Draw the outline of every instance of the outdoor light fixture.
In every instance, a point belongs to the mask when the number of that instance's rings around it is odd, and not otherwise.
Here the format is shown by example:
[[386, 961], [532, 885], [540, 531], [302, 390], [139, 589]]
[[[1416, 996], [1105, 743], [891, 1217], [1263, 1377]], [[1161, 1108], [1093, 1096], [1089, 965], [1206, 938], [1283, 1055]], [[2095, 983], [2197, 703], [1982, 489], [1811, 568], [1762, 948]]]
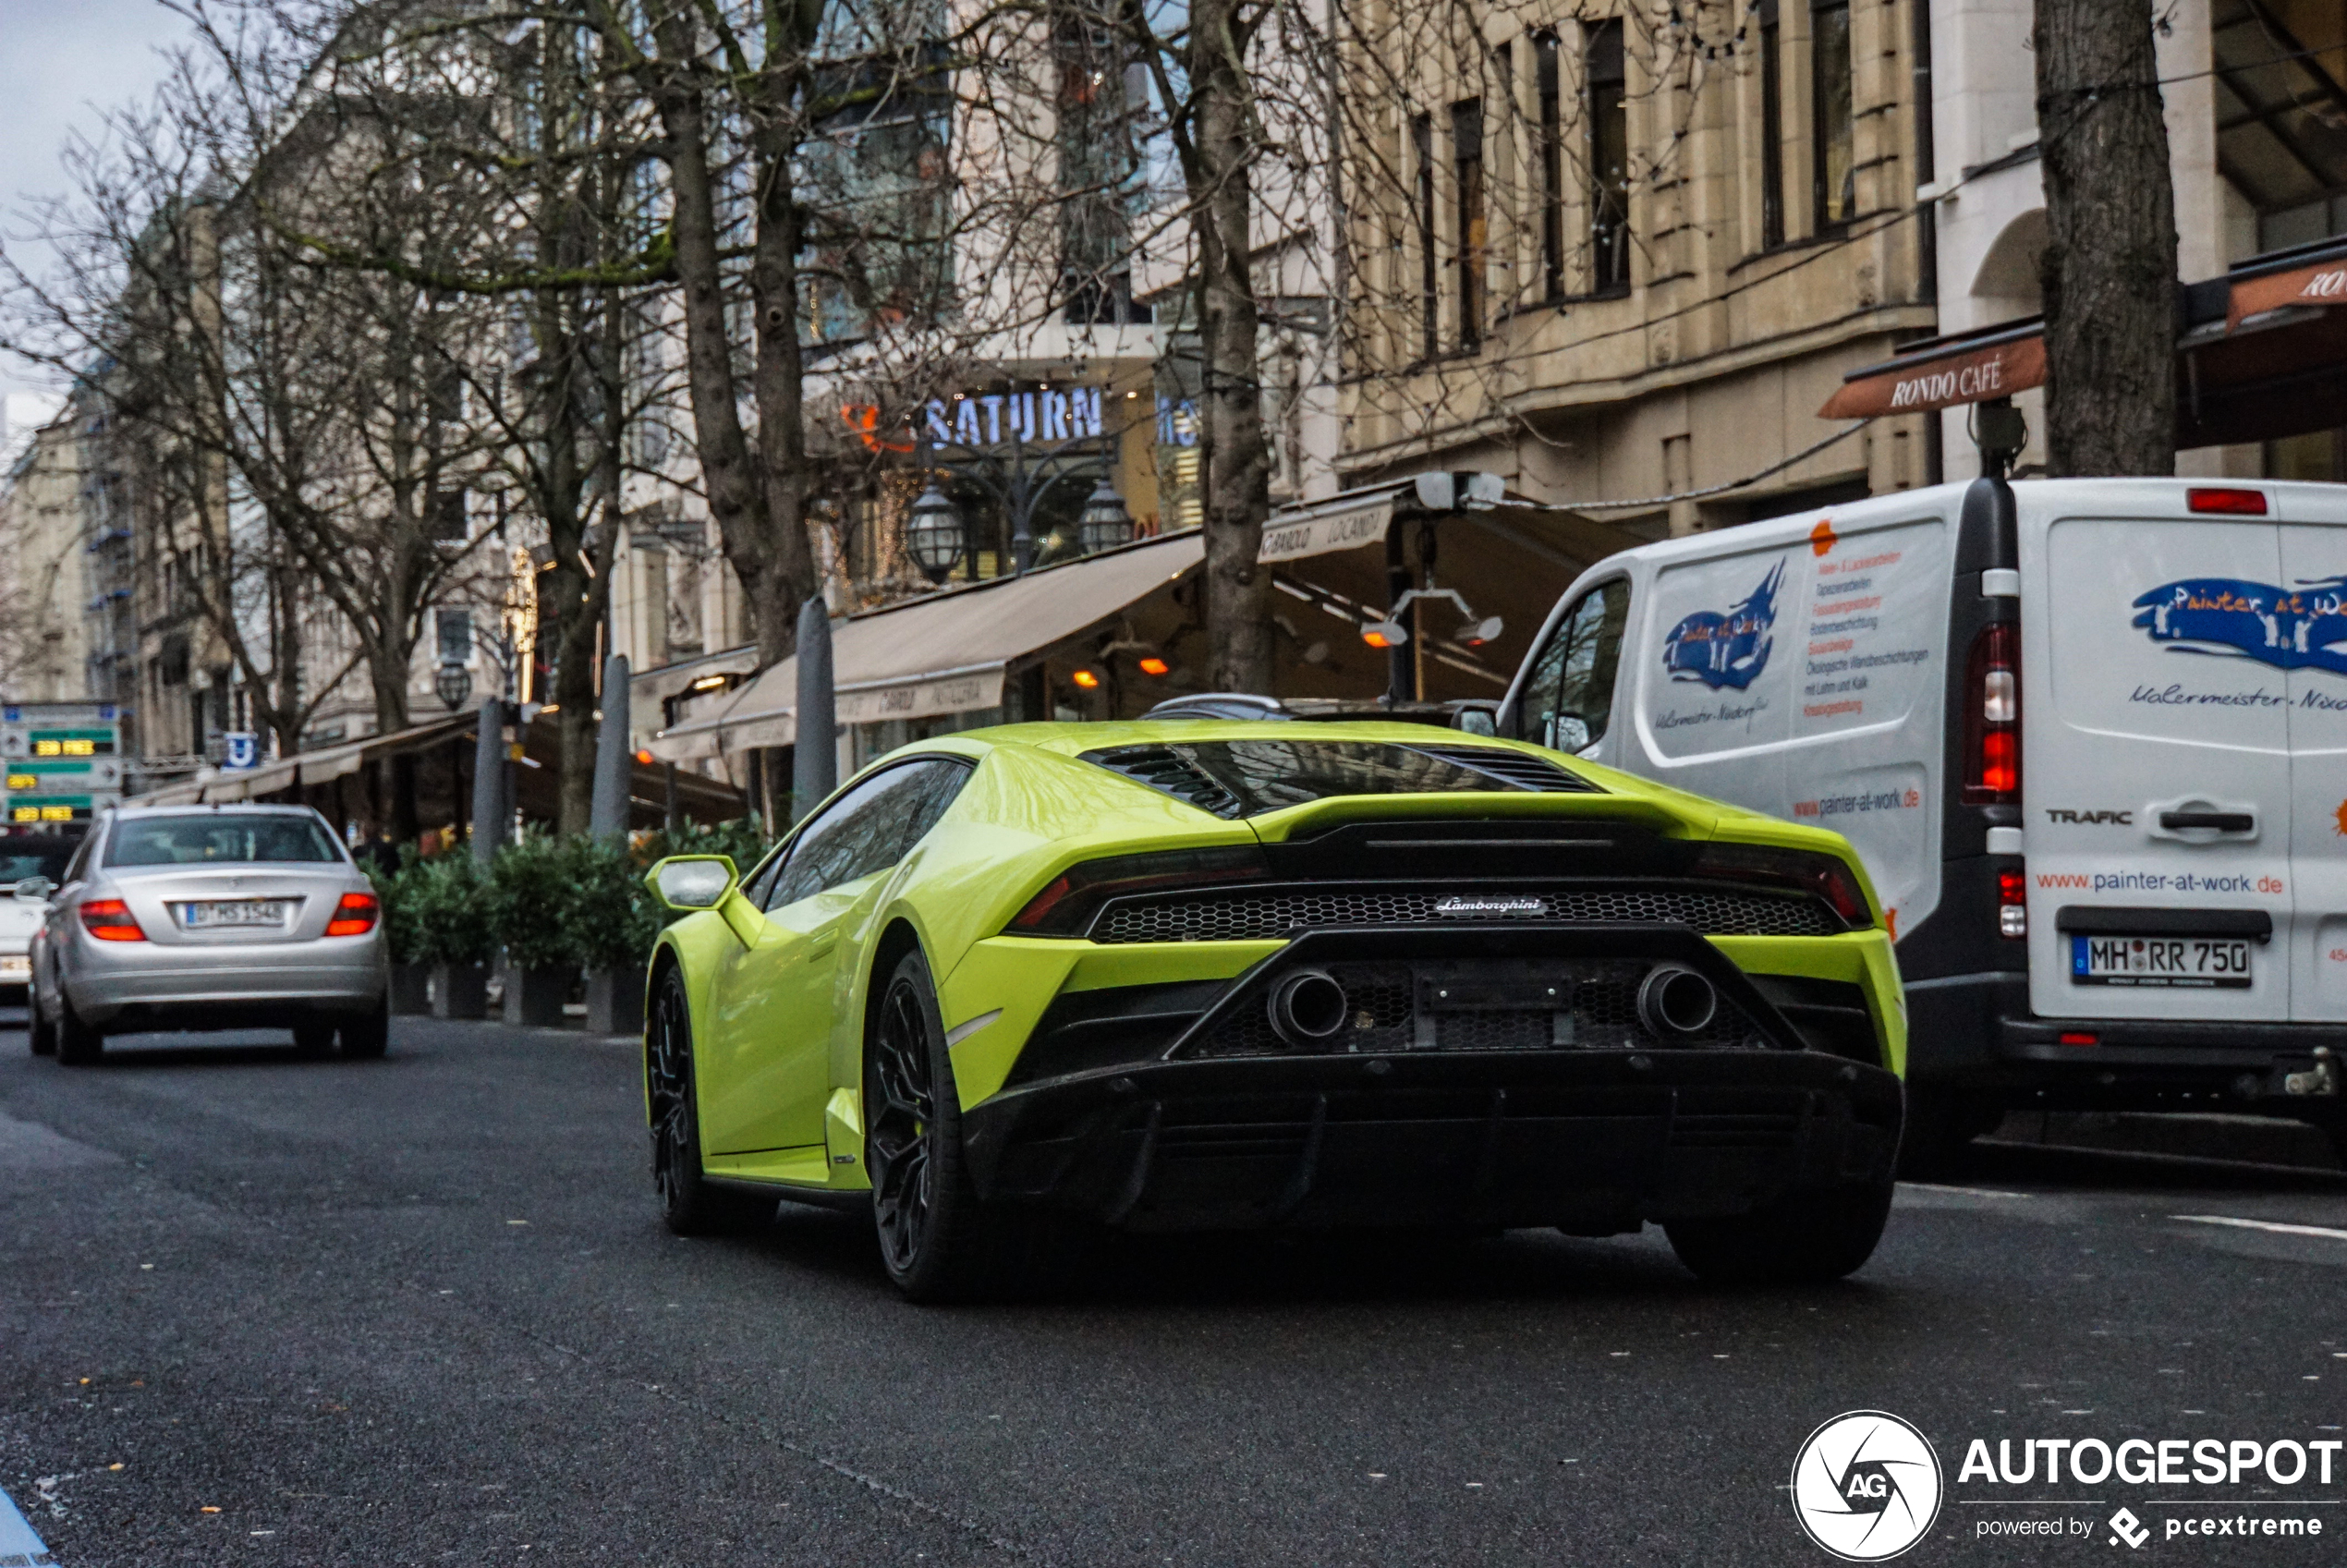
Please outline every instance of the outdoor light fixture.
[[959, 510], [932, 482], [912, 505], [906, 525], [906, 544], [917, 565], [933, 583], [942, 583], [964, 555], [967, 529]]
[[433, 690], [445, 708], [454, 712], [462, 706], [470, 693], [473, 682], [471, 673], [463, 664], [449, 662], [439, 666], [433, 677]]
[[638, 749], [634, 754], [634, 760], [638, 765], [650, 766], [653, 764], [655, 760], [654, 755], [647, 749]]
[[1088, 668], [1077, 668], [1073, 673], [1071, 678], [1076, 686], [1086, 690], [1096, 689], [1101, 684], [1101, 678], [1097, 673]]
[[1161, 677], [1169, 674], [1170, 665], [1161, 658], [1151, 656], [1140, 658], [1137, 662], [1137, 666], [1143, 674], [1155, 677]]
[[1504, 623], [1501, 617], [1491, 616], [1465, 625], [1453, 634], [1454, 640], [1464, 646], [1471, 648], [1479, 647], [1495, 640], [1503, 634]]
[[1384, 620], [1366, 626], [1361, 634], [1363, 640], [1369, 646], [1376, 649], [1388, 649], [1405, 645], [1409, 639], [1409, 631], [1397, 620]]
[[1105, 476], [1101, 479], [1079, 517], [1076, 540], [1081, 553], [1088, 555], [1128, 543], [1134, 538], [1134, 524], [1124, 501]]
[[721, 674], [712, 674], [697, 679], [688, 686], [687, 690], [696, 693], [705, 692], [722, 687], [726, 684], [728, 677]]

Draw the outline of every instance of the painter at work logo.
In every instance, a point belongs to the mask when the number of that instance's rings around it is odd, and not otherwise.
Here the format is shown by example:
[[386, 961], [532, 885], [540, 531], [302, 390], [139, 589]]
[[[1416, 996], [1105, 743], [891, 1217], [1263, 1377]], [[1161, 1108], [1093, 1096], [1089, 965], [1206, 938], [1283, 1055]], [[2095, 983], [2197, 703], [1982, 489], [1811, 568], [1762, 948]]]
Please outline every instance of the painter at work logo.
[[2347, 675], [2347, 577], [2304, 581], [2295, 590], [2240, 579], [2186, 578], [2151, 590], [2134, 600], [2134, 626], [2146, 630], [2155, 642], [2170, 644], [2172, 651], [2246, 658], [2279, 670], [2312, 668]]
[[1781, 558], [1748, 596], [1730, 606], [1726, 612], [1699, 611], [1686, 616], [1672, 628], [1665, 641], [1662, 658], [1672, 680], [1699, 681], [1710, 689], [1746, 689], [1766, 668], [1773, 644], [1772, 634], [1784, 565]]

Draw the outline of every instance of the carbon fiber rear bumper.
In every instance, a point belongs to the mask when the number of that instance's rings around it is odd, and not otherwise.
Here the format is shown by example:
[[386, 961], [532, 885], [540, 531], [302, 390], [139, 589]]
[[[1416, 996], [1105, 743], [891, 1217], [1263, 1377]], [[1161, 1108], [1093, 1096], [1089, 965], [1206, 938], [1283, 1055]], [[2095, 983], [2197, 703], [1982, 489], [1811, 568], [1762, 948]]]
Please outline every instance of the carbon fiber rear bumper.
[[1648, 1221], [1741, 1213], [1786, 1192], [1886, 1180], [1901, 1130], [1902, 1088], [1891, 1073], [1816, 1052], [1778, 1051], [1564, 1051], [1162, 1061], [1026, 1084], [965, 1112], [966, 1143], [977, 1187], [989, 1200], [1053, 1207], [1134, 1230], [1435, 1225], [1557, 1226], [1586, 1234], [1612, 1234]]

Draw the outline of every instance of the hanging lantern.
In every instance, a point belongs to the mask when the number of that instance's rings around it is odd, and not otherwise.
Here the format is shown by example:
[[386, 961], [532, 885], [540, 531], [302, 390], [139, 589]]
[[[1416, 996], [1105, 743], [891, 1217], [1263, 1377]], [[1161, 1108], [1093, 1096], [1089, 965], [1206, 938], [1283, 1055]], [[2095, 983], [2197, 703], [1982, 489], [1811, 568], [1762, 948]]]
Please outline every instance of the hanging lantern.
[[967, 527], [958, 508], [932, 483], [911, 506], [906, 531], [906, 544], [916, 564], [932, 582], [942, 583], [960, 562], [966, 550]]
[[1124, 502], [1107, 477], [1102, 477], [1083, 508], [1077, 525], [1077, 541], [1081, 553], [1088, 555], [1131, 542], [1135, 526]]

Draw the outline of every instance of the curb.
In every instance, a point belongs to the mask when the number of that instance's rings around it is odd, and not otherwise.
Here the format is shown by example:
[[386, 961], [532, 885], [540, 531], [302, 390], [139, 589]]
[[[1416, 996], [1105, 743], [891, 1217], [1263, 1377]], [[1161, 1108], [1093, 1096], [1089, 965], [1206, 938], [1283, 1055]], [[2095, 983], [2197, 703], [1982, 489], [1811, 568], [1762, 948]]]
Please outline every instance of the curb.
[[2328, 1136], [2316, 1127], [2293, 1120], [2241, 1114], [2207, 1113], [2012, 1112], [1986, 1141], [2005, 1145], [2035, 1146], [2224, 1161], [2330, 1172], [2343, 1170]]

